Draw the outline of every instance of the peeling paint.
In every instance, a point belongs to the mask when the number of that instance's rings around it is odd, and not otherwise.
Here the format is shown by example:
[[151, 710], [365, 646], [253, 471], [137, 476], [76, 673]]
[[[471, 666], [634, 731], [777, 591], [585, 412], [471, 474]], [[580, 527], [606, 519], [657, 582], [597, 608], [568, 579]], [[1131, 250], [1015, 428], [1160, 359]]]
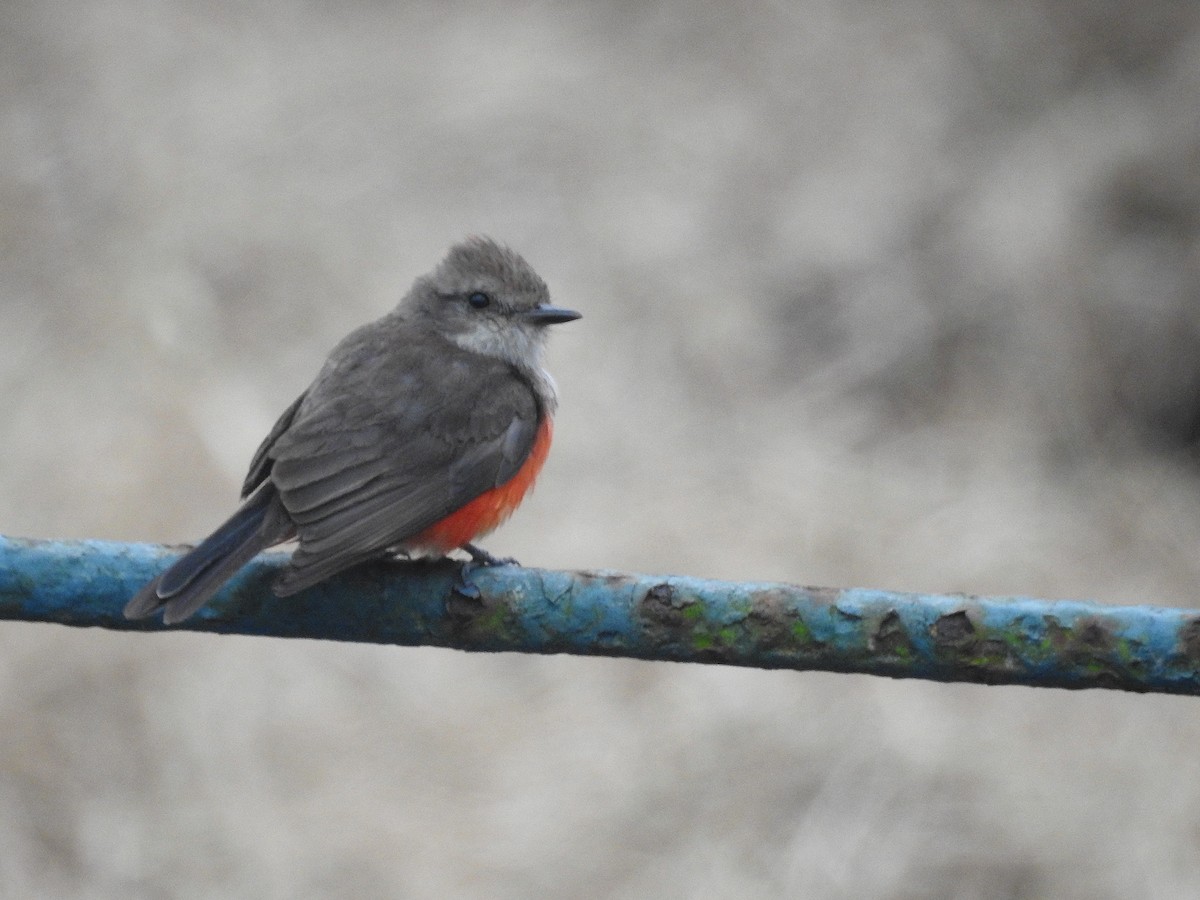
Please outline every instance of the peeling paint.
[[[385, 562], [359, 567], [291, 598], [275, 598], [268, 587], [287, 557], [276, 552], [258, 557], [194, 618], [172, 629], [448, 647], [469, 650], [601, 655], [804, 670], [809, 669], [966, 682], [1200, 694], [1200, 614], [1193, 610], [957, 595], [921, 595], [861, 589], [812, 588], [781, 584], [745, 584], [600, 571], [562, 572], [508, 566], [474, 571], [477, 599], [455, 592], [460, 564]], [[154, 620], [126, 621], [120, 611], [131, 593], [178, 556], [179, 550], [154, 545], [0, 539], [0, 618], [148, 632], [168, 630]]]

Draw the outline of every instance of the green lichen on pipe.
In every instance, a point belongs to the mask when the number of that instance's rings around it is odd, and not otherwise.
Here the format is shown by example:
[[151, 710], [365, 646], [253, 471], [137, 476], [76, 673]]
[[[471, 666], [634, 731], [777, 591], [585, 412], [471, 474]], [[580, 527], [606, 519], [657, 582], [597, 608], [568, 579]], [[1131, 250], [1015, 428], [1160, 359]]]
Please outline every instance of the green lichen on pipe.
[[1184, 694], [1200, 694], [1200, 611], [1018, 598], [923, 595], [859, 589], [809, 588], [779, 583], [741, 583], [599, 571], [564, 572], [506, 566], [474, 572], [478, 599], [456, 593], [458, 563], [378, 563], [359, 567], [290, 598], [275, 598], [269, 586], [288, 556], [266, 553], [252, 562], [191, 620], [169, 629], [154, 621], [127, 622], [120, 613], [131, 594], [179, 554], [158, 545], [26, 540], [0, 537], [0, 618], [139, 631], [185, 630], [447, 647], [465, 650], [576, 654], [868, 674], [938, 680], [1074, 688], [1096, 687]]

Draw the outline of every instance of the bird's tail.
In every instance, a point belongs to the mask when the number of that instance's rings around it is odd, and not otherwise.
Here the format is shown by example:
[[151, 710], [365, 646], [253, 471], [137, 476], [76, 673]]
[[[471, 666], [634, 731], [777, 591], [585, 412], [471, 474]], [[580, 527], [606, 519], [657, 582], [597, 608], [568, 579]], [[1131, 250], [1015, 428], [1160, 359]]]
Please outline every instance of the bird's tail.
[[124, 616], [130, 619], [145, 618], [163, 609], [163, 624], [174, 624], [189, 617], [212, 597], [228, 579], [262, 550], [288, 538], [291, 528], [282, 512], [274, 487], [268, 480], [253, 494], [233, 516], [202, 542], [138, 592], [124, 608]]

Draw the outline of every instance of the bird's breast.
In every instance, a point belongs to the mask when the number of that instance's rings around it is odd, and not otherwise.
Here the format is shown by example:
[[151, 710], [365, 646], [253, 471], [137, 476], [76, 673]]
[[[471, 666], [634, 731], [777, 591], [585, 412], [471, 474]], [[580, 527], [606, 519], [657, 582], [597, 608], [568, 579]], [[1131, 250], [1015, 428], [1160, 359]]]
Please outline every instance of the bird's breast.
[[477, 496], [455, 511], [405, 542], [409, 550], [424, 551], [442, 555], [480, 538], [494, 530], [508, 518], [532, 488], [548, 456], [553, 434], [552, 416], [544, 414], [529, 454], [523, 464], [508, 481]]

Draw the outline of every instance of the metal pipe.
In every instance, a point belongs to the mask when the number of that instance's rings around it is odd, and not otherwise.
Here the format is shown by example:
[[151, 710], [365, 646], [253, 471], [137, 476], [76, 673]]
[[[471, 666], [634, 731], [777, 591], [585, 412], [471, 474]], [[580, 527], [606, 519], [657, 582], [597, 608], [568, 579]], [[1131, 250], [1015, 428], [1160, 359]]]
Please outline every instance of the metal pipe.
[[777, 583], [740, 583], [603, 571], [555, 571], [509, 566], [475, 570], [470, 577], [480, 596], [469, 597], [456, 590], [460, 564], [453, 562], [382, 562], [359, 567], [290, 598], [275, 598], [269, 585], [287, 560], [287, 553], [267, 553], [254, 560], [193, 618], [168, 630], [155, 620], [127, 621], [120, 612], [131, 595], [179, 554], [161, 545], [31, 540], [0, 537], [0, 619], [142, 631], [184, 630], [444, 647], [466, 650], [558, 653], [840, 672], [996, 684], [1200, 694], [1200, 611], [1024, 598], [926, 595], [851, 588], [809, 588]]

